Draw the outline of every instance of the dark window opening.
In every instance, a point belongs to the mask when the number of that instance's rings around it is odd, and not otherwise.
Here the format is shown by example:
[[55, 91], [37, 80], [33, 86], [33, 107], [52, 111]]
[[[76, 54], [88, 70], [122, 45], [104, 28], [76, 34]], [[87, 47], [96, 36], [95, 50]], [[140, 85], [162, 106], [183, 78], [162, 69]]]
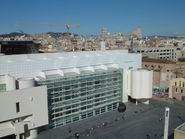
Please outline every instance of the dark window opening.
[[16, 113], [20, 112], [20, 103], [18, 101], [16, 104]]
[[95, 84], [99, 84], [101, 82], [99, 81], [95, 81]]

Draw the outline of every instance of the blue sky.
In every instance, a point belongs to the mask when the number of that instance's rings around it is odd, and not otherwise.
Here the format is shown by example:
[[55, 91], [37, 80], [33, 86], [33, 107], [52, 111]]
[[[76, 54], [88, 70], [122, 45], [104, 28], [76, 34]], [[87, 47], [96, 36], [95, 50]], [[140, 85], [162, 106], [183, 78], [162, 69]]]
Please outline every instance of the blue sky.
[[66, 28], [62, 26], [59, 27], [55, 26], [27, 25], [19, 25], [15, 23], [20, 22], [42, 22], [59, 24], [63, 24], [67, 23], [72, 24], [79, 24], [82, 26], [79, 28], [74, 27], [70, 29], [71, 32], [80, 34], [89, 35], [99, 35], [103, 27], [107, 28], [110, 33], [120, 32], [124, 34], [130, 33], [134, 30], [140, 27], [144, 35], [185, 35], [185, 0], [0, 0], [0, 34], [12, 32], [21, 30], [27, 33], [39, 33], [52, 31], [57, 32], [66, 32]]

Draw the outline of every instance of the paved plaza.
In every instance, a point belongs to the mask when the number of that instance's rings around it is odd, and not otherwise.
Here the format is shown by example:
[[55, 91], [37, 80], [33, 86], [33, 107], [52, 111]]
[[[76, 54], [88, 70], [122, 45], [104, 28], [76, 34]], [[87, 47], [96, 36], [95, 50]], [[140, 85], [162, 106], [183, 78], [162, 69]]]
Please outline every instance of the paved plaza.
[[38, 139], [75, 139], [75, 133], [79, 133], [79, 139], [147, 139], [147, 135], [151, 139], [161, 139], [161, 136], [163, 136], [164, 123], [164, 119], [165, 107], [170, 107], [169, 132], [169, 139], [173, 138], [174, 129], [179, 125], [185, 121], [185, 103], [176, 100], [166, 99], [168, 98], [162, 99], [154, 98], [150, 100], [150, 104], [147, 105], [140, 103], [136, 106], [134, 103], [130, 102], [126, 103], [127, 109], [125, 113], [120, 113], [116, 110], [100, 115], [74, 123], [69, 125], [48, 130], [44, 131], [39, 134]]

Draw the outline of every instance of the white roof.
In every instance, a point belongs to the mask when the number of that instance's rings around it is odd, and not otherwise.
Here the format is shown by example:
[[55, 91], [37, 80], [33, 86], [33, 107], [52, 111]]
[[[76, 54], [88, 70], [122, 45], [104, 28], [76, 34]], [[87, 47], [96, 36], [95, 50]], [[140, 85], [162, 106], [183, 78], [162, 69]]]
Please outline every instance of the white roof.
[[127, 68], [131, 67], [136, 68], [141, 68], [141, 54], [128, 53], [128, 51], [126, 50], [110, 50], [108, 51], [86, 51], [74, 52], [52, 53], [33, 54], [13, 55], [8, 55], [0, 56], [0, 75], [8, 74], [14, 76], [18, 78], [23, 77], [34, 77], [38, 75], [38, 73], [43, 71], [44, 70], [49, 70], [66, 68], [85, 67], [96, 65], [113, 64], [118, 64], [120, 68]]

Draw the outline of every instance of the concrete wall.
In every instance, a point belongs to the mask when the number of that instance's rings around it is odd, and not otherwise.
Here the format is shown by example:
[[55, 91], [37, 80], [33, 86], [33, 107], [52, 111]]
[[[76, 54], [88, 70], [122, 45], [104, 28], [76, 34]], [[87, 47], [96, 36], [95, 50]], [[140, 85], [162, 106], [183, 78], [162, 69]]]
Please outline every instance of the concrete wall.
[[[21, 125], [27, 124], [28, 128], [28, 129], [32, 129], [48, 124], [48, 112], [47, 95], [47, 91], [45, 86], [39, 86], [41, 87], [36, 87], [18, 90], [11, 91], [3, 93], [0, 94], [0, 110], [1, 114], [0, 115], [0, 124], [2, 124], [8, 121], [10, 121], [14, 123], [17, 119], [18, 124], [20, 122], [24, 123]], [[16, 108], [16, 107], [16, 103], [19, 103], [19, 113]]]
[[180, 130], [175, 130], [174, 139], [185, 139], [185, 132], [179, 131]]

